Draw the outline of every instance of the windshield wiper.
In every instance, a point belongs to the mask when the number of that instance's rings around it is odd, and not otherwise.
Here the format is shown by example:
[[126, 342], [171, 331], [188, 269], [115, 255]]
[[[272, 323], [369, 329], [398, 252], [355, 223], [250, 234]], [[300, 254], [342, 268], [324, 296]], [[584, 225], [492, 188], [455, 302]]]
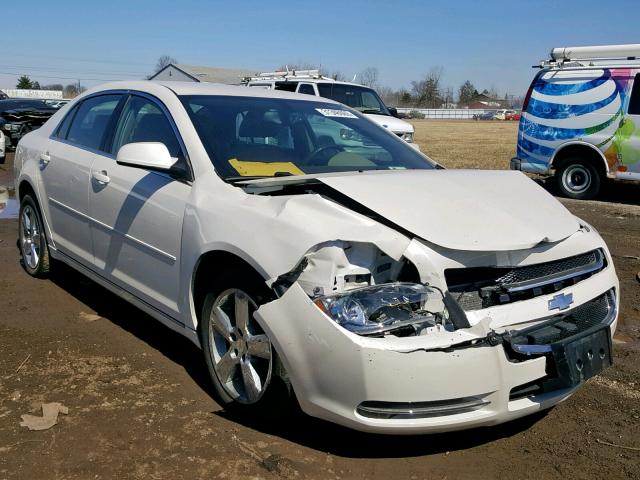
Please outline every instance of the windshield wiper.
[[225, 177], [224, 180], [230, 183], [236, 183], [244, 181], [260, 179], [282, 177], [293, 176], [293, 174], [289, 172], [283, 171], [278, 171], [273, 174], [275, 175], [247, 176], [233, 176]]
[[374, 109], [365, 109], [361, 111], [361, 113], [366, 114], [376, 114], [389, 116], [389, 114], [384, 112], [380, 110]]

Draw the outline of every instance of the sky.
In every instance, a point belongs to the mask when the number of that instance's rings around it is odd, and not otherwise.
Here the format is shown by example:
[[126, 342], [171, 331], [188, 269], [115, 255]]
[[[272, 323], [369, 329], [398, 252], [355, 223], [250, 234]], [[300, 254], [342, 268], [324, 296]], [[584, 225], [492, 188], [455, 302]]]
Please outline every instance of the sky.
[[47, 1], [32, 0], [28, 2], [6, 1], [0, 9], [2, 44], [0, 51], [0, 88], [13, 88], [19, 74], [26, 74], [43, 84], [80, 82], [89, 87], [109, 80], [138, 79], [152, 73], [158, 57], [165, 54], [187, 64], [269, 71], [288, 63], [313, 63], [331, 71], [338, 70], [350, 77], [367, 67], [377, 67], [381, 86], [409, 88], [412, 80], [418, 80], [433, 67], [443, 67], [443, 87], [457, 88], [468, 78], [479, 90], [492, 88], [501, 94], [523, 95], [534, 73], [531, 66], [546, 58], [551, 47], [629, 43], [640, 43], [640, 2], [636, 0], [610, 2], [586, 0], [576, 1], [477, 1], [469, 0], [427, 1], [330, 0], [312, 1], [246, 0], [226, 1], [165, 0]]

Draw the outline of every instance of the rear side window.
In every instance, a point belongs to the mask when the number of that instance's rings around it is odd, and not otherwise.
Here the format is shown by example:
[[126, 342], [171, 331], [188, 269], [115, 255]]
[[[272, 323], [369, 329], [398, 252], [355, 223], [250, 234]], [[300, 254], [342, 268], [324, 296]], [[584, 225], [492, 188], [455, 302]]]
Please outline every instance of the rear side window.
[[113, 94], [109, 95], [103, 95], [89, 98], [81, 103], [75, 116], [73, 119], [67, 135], [67, 140], [79, 146], [90, 148], [96, 150], [100, 150], [103, 138], [115, 110], [122, 96], [119, 94]]
[[121, 147], [126, 144], [140, 142], [156, 142], [163, 143], [169, 151], [172, 158], [183, 158], [180, 145], [171, 124], [165, 114], [155, 102], [146, 98], [132, 95], [127, 101], [123, 109], [118, 122], [111, 152], [116, 154]]
[[640, 115], [640, 74], [637, 74], [635, 77], [628, 108], [628, 113], [634, 115]]
[[77, 111], [77, 105], [69, 111], [60, 124], [56, 130], [55, 137], [62, 139], [66, 139], [71, 123]]
[[298, 83], [296, 82], [276, 82], [275, 85], [275, 90], [287, 91], [291, 92], [295, 92]]
[[315, 95], [315, 92], [313, 86], [309, 84], [302, 84], [299, 89], [298, 93], [311, 95]]

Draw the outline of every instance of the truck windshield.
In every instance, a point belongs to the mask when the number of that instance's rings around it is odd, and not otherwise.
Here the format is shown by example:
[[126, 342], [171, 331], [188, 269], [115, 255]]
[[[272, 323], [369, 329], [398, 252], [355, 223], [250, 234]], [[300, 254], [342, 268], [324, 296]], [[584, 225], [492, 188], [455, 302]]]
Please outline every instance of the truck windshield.
[[396, 136], [368, 120], [357, 112], [339, 104], [274, 98], [234, 96], [180, 96], [182, 101], [209, 156], [220, 176], [229, 180], [241, 177], [261, 177], [369, 170], [414, 169], [436, 169], [435, 164]]
[[337, 101], [366, 114], [371, 114], [390, 115], [385, 105], [373, 89], [361, 86], [336, 83], [318, 83], [317, 85], [320, 96]]

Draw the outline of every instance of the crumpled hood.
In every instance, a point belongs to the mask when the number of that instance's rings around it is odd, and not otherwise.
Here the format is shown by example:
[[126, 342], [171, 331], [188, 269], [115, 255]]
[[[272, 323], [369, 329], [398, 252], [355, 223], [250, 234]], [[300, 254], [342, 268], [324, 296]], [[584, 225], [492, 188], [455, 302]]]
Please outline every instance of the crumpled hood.
[[388, 129], [392, 132], [397, 133], [401, 132], [403, 133], [414, 132], [414, 127], [409, 123], [401, 119], [392, 116], [372, 114], [365, 114], [365, 117], [375, 122], [375, 123]]
[[417, 236], [440, 246], [451, 249], [481, 251], [496, 251], [528, 249], [542, 242], [554, 242], [564, 239], [576, 232], [580, 227], [578, 219], [551, 195], [521, 172], [511, 171], [450, 170], [410, 170], [404, 171], [378, 171], [336, 176], [318, 176], [318, 180], [356, 201]]

